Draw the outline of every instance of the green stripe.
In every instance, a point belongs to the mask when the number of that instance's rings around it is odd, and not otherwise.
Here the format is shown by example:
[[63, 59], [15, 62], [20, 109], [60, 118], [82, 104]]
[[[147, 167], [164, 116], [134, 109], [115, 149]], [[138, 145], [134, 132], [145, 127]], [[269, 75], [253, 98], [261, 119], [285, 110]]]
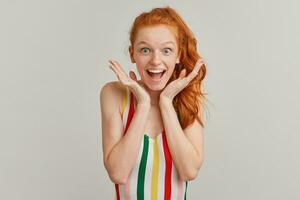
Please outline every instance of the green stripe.
[[145, 173], [146, 168], [148, 153], [149, 145], [149, 141], [147, 137], [144, 134], [144, 143], [142, 155], [141, 162], [140, 162], [138, 174], [137, 197], [138, 200], [144, 200], [144, 191]]
[[187, 180], [186, 182], [185, 192], [184, 199], [185, 200], [186, 200], [186, 196], [188, 184]]

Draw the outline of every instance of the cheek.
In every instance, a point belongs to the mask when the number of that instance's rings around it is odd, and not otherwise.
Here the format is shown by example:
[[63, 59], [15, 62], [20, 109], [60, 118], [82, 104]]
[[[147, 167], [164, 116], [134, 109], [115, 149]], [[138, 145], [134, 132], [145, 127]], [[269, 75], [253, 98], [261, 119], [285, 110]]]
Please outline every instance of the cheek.
[[175, 67], [176, 66], [172, 67], [169, 68], [167, 76], [170, 77], [171, 77], [172, 73], [173, 74]]
[[143, 74], [143, 68], [141, 67], [137, 64], [137, 70], [140, 76]]
[[144, 58], [136, 57], [136, 61], [135, 59], [136, 63], [137, 70], [141, 76], [142, 72], [143, 74], [144, 69], [147, 64], [147, 60]]

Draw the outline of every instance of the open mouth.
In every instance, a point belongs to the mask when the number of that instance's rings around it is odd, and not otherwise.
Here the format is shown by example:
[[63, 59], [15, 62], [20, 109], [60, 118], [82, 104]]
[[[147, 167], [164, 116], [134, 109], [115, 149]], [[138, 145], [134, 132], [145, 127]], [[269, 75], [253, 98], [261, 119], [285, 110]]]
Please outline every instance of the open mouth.
[[159, 70], [146, 70], [148, 75], [154, 80], [160, 80], [166, 71], [167, 70], [161, 69]]

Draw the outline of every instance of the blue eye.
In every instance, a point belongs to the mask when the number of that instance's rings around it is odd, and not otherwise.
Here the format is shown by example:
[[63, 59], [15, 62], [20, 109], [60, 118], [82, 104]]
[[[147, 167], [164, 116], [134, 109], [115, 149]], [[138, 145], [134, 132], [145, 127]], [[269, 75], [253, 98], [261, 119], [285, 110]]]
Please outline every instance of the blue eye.
[[140, 51], [145, 54], [146, 53], [148, 53], [149, 49], [150, 48], [141, 48], [141, 50]]
[[173, 51], [172, 50], [171, 48], [165, 48], [164, 51], [164, 53], [169, 54]]

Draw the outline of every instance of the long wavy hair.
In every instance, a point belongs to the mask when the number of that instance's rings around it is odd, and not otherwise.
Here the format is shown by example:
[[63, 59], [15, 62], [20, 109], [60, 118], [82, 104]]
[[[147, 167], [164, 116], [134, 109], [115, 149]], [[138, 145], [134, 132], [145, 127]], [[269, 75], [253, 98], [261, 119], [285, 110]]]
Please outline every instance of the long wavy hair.
[[[129, 32], [131, 46], [133, 46], [138, 32], [141, 28], [159, 25], [166, 25], [175, 35], [180, 54], [180, 62], [175, 65], [174, 71], [168, 83], [178, 78], [182, 69], [186, 68], [186, 74], [189, 74], [193, 69], [198, 59], [202, 58], [197, 51], [197, 41], [190, 29], [176, 11], [167, 5], [166, 7], [160, 8], [154, 8], [148, 12], [144, 12], [137, 16]], [[201, 114], [204, 103], [206, 93], [203, 92], [202, 82], [206, 75], [206, 66], [203, 64], [197, 76], [178, 94], [173, 98], [173, 105], [178, 116], [182, 128], [185, 128], [196, 120], [204, 127], [203, 119]]]

